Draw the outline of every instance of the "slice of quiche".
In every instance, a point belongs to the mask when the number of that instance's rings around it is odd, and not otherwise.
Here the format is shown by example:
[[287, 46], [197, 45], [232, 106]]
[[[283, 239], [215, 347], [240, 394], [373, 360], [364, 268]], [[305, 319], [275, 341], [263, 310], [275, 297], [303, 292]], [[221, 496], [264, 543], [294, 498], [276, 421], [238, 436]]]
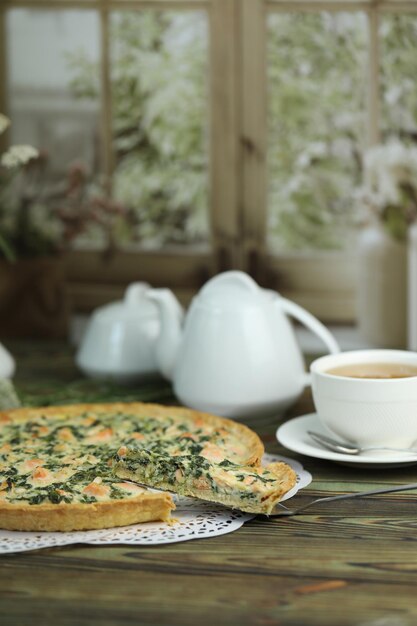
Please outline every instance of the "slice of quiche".
[[122, 446], [118, 451], [114, 471], [119, 478], [131, 480], [152, 487], [215, 502], [244, 511], [253, 513], [270, 514], [277, 503], [296, 484], [296, 473], [286, 464], [281, 462], [273, 463], [266, 467], [240, 465], [225, 459], [220, 462], [213, 462], [200, 455], [169, 456], [144, 449], [138, 449]]

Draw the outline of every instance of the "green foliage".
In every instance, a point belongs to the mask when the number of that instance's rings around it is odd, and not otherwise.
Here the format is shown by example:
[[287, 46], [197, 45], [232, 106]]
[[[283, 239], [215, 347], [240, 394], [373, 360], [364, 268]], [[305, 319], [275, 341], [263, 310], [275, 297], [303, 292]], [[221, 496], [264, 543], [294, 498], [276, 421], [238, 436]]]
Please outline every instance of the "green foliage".
[[269, 128], [269, 201], [271, 236], [276, 246], [297, 249], [339, 248], [350, 224], [351, 190], [360, 180], [360, 156], [364, 131], [364, 121], [366, 26], [363, 15], [318, 13], [314, 14], [273, 14], [268, 23]]
[[98, 68], [96, 63], [90, 59], [83, 48], [66, 54], [68, 67], [72, 71], [73, 75], [72, 79], [69, 85], [70, 90], [77, 98], [97, 99], [100, 92], [100, 85]]
[[[207, 76], [207, 42], [206, 23], [203, 14], [181, 14], [142, 11], [114, 13], [111, 22], [111, 64], [113, 144], [116, 163], [113, 179], [113, 196], [129, 211], [129, 228], [119, 234], [128, 241], [144, 241], [148, 244], [185, 243], [205, 240], [207, 236], [208, 158], [206, 131], [208, 103], [206, 90]], [[72, 84], [75, 94], [84, 97], [98, 97], [97, 74], [87, 60], [78, 55], [71, 58], [71, 66], [77, 70]]]
[[[303, 249], [335, 249], [349, 244], [349, 235], [354, 235], [355, 217], [353, 192], [362, 180], [362, 159], [366, 134], [367, 26], [365, 12], [272, 13], [268, 17], [268, 106], [269, 234], [271, 243], [278, 248]], [[113, 13], [111, 24], [112, 103], [115, 161], [113, 195], [128, 211], [128, 221], [118, 223], [118, 241], [141, 241], [150, 245], [197, 242], [207, 238], [208, 159], [206, 122], [208, 118], [207, 77], [207, 27], [204, 14], [142, 11]], [[417, 138], [417, 53], [417, 17], [412, 15], [385, 15], [381, 21], [382, 81], [382, 121], [384, 134], [395, 134], [414, 142]], [[98, 68], [79, 52], [70, 58], [74, 74], [72, 88], [79, 97], [99, 98]]]
[[75, 163], [69, 168], [65, 179], [54, 184], [48, 176], [47, 161], [43, 156], [12, 172], [0, 167], [0, 257], [12, 262], [18, 259], [55, 255], [65, 250], [72, 241], [87, 233], [87, 237], [92, 233], [111, 248], [113, 233], [124, 212], [120, 206], [104, 197], [102, 189], [91, 183], [83, 166]]
[[[316, 249], [340, 247], [347, 244], [355, 226], [355, 200], [351, 192], [361, 183], [365, 130], [365, 109], [367, 54], [367, 29], [364, 15], [359, 13], [334, 13], [274, 15], [269, 18], [268, 67], [270, 82], [269, 164], [270, 182], [269, 208], [272, 236], [277, 246], [302, 249]], [[417, 142], [417, 48], [417, 16], [410, 14], [382, 16], [381, 25], [381, 93], [382, 127], [384, 136], [396, 136], [410, 143]], [[402, 235], [405, 223], [395, 211], [389, 211], [387, 218], [398, 237]]]
[[417, 141], [417, 86], [416, 82], [417, 68], [417, 16], [413, 14], [389, 14], [382, 17], [381, 25], [382, 56], [381, 73], [382, 113], [382, 130], [385, 138], [394, 135], [399, 136], [402, 140], [414, 143]]

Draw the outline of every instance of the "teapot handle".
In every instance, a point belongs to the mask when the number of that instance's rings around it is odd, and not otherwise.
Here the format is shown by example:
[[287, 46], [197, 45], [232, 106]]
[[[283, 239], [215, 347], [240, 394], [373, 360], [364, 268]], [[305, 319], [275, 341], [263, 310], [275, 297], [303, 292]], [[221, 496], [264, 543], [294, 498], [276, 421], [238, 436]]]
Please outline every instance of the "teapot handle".
[[[293, 302], [281, 296], [278, 301], [283, 311], [299, 321], [308, 328], [323, 341], [328, 349], [329, 353], [334, 354], [340, 352], [340, 347], [332, 334], [322, 323], [305, 309]], [[305, 386], [311, 385], [311, 377], [310, 373], [305, 373]]]

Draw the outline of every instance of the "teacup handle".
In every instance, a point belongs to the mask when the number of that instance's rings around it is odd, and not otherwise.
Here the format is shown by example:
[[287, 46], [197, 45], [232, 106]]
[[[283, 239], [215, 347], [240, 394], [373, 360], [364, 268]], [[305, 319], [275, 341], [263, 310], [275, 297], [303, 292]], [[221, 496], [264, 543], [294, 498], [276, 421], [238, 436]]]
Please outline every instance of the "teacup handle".
[[[331, 354], [339, 353], [341, 350], [336, 340], [330, 331], [315, 317], [302, 307], [291, 301], [280, 296], [279, 302], [283, 311], [299, 321], [309, 329], [322, 340]], [[306, 373], [304, 382], [305, 386], [311, 385], [311, 377], [310, 373]]]

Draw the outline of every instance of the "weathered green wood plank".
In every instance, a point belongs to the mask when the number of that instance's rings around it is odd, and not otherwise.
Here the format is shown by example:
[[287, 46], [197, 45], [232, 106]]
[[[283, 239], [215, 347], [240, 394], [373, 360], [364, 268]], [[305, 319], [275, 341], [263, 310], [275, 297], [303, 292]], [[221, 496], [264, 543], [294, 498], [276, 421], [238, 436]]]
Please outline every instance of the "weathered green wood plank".
[[[93, 571], [100, 572], [104, 569], [110, 577], [118, 578], [117, 572], [139, 571], [164, 574], [199, 575], [207, 574], [215, 576], [222, 573], [232, 575], [284, 575], [295, 578], [302, 573], [314, 578], [340, 576], [346, 579], [380, 582], [384, 580], [387, 572], [396, 573], [389, 579], [391, 584], [415, 582], [417, 573], [417, 528], [415, 520], [393, 518], [389, 520], [331, 517], [303, 516], [295, 523], [287, 520], [249, 523], [240, 531], [232, 535], [156, 548], [127, 546], [94, 548], [90, 547], [69, 547], [2, 558], [0, 576], [0, 592], [14, 584], [9, 578], [7, 571], [12, 570], [22, 574], [47, 569], [47, 575], [52, 579], [62, 572]], [[34, 580], [32, 586], [42, 588], [44, 580]]]
[[298, 577], [289, 579], [285, 573], [268, 576], [249, 574], [186, 574], [179, 572], [164, 573], [164, 585], [159, 573], [148, 572], [140, 578], [137, 571], [123, 572], [123, 578], [117, 581], [98, 572], [87, 572], [60, 579], [45, 572], [43, 588], [32, 585], [34, 580], [27, 575], [21, 580], [18, 592], [1, 603], [2, 617], [7, 625], [33, 623], [76, 624], [169, 624], [173, 626], [193, 624], [318, 624], [329, 625], [362, 623], [391, 615], [402, 616], [405, 622], [391, 622], [397, 626], [417, 623], [417, 604], [411, 600], [416, 590], [413, 584], [395, 585], [337, 578], [325, 579], [312, 579], [301, 572]]

